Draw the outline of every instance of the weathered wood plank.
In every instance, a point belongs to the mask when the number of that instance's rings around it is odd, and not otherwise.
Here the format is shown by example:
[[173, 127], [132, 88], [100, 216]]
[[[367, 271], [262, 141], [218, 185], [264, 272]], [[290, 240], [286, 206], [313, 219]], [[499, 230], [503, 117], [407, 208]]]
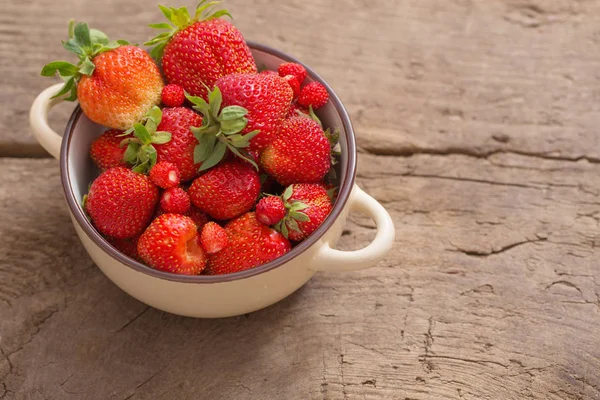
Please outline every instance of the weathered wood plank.
[[[247, 38], [272, 45], [297, 56], [315, 68], [330, 82], [348, 107], [360, 136], [359, 142], [363, 149], [376, 153], [409, 154], [415, 152], [489, 154], [500, 150], [559, 158], [600, 160], [600, 142], [596, 130], [600, 109], [597, 90], [598, 86], [600, 3], [593, 1], [494, 0], [490, 1], [454, 0], [450, 1], [394, 0], [371, 2], [356, 0], [341, 2], [312, 0], [303, 2], [281, 1], [275, 5], [265, 0], [228, 0], [226, 5], [236, 16], [235, 22]], [[58, 42], [64, 38], [66, 22], [69, 17], [85, 20], [114, 36], [142, 42], [152, 34], [146, 24], [162, 18], [154, 5], [143, 1], [110, 1], [95, 5], [79, 0], [56, 2], [42, 0], [7, 3], [1, 20], [5, 27], [0, 31], [1, 101], [0, 155], [44, 155], [34, 142], [26, 122], [27, 110], [35, 95], [49, 84], [49, 80], [37, 76], [42, 65], [49, 60], [66, 57]], [[56, 127], [63, 126], [68, 114], [66, 108], [53, 117]], [[191, 0], [178, 3], [192, 6]]]
[[[380, 267], [353, 273], [316, 275], [303, 289], [277, 305], [246, 316], [215, 321], [180, 318], [147, 307], [120, 291], [96, 269], [75, 237], [62, 197], [55, 160], [0, 159], [0, 205], [3, 218], [0, 242], [0, 365], [0, 395], [7, 399], [245, 399], [268, 398], [305, 399], [591, 399], [600, 397], [600, 359], [596, 328], [600, 323], [600, 276], [597, 245], [600, 165], [502, 154], [484, 159], [461, 155], [374, 156], [361, 153], [359, 183], [388, 207], [397, 225], [397, 244]], [[372, 223], [354, 215], [340, 246], [346, 249], [362, 247], [373, 235]]]

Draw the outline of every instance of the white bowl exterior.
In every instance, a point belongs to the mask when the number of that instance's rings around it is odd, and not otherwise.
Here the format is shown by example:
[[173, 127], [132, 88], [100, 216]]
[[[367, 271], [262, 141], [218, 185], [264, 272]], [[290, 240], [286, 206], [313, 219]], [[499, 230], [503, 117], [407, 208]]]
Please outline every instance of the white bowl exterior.
[[225, 282], [211, 283], [185, 283], [158, 278], [138, 271], [123, 264], [106, 253], [86, 235], [72, 213], [70, 214], [77, 233], [87, 251], [93, 260], [106, 276], [124, 291], [140, 301], [163, 311], [190, 317], [215, 318], [235, 316], [255, 311], [273, 304], [288, 296], [306, 283], [316, 273], [310, 268], [319, 249], [328, 242], [333, 248], [341, 235], [348, 213], [347, 206], [328, 231], [319, 240], [305, 251], [281, 266], [248, 278]]

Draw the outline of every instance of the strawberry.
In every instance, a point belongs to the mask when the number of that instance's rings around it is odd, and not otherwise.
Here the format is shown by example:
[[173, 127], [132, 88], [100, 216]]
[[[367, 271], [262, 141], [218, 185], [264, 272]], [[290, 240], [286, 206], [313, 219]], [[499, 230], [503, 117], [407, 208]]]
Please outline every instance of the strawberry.
[[279, 222], [274, 228], [281, 232], [292, 241], [299, 241], [303, 240], [316, 230], [323, 222], [332, 210], [332, 203], [326, 188], [321, 184], [296, 184], [288, 186], [282, 196], [287, 211], [284, 219]]
[[293, 98], [297, 98], [299, 95], [301, 90], [300, 85], [300, 84], [295, 76], [291, 75], [287, 75], [282, 78], [289, 84], [293, 91]]
[[148, 177], [123, 167], [116, 167], [107, 170], [94, 180], [90, 187], [89, 192], [84, 199], [84, 207], [92, 222], [98, 231], [103, 234], [118, 239], [131, 238], [141, 233], [148, 224], [154, 213], [158, 199], [158, 188], [151, 183]]
[[295, 183], [315, 183], [320, 182], [329, 170], [331, 154], [330, 144], [319, 123], [311, 118], [302, 116], [297, 116], [286, 119], [282, 125], [279, 137], [264, 149], [260, 157], [260, 165], [266, 172], [277, 180], [281, 185], [285, 186]]
[[238, 272], [259, 266], [275, 259], [289, 251], [291, 247], [290, 242], [280, 233], [260, 223], [254, 213], [247, 213], [229, 222], [225, 227], [229, 242], [228, 246], [219, 252], [208, 257], [207, 273], [212, 275]]
[[317, 109], [322, 107], [328, 102], [329, 96], [327, 90], [321, 83], [317, 82], [312, 82], [303, 87], [298, 98], [298, 103], [303, 106], [306, 107], [312, 106], [313, 109]]
[[119, 145], [124, 138], [119, 136], [124, 134], [121, 130], [112, 129], [103, 133], [95, 140], [93, 142], [90, 148], [90, 156], [99, 169], [104, 170], [119, 166], [128, 166], [124, 160], [125, 148]]
[[226, 10], [211, 11], [207, 10], [216, 3], [202, 0], [199, 4], [192, 19], [186, 7], [177, 9], [159, 6], [163, 14], [172, 23], [153, 24], [149, 27], [166, 30], [144, 45], [155, 46], [151, 51], [151, 55], [157, 60], [162, 58], [162, 67], [167, 81], [182, 86], [189, 94], [207, 99], [208, 92], [207, 88], [212, 88], [217, 80], [221, 77], [232, 73], [257, 73], [257, 68], [250, 50], [240, 32], [230, 22], [218, 18], [225, 15], [232, 17]]
[[124, 41], [110, 41], [105, 34], [95, 29], [90, 29], [86, 23], [69, 24], [69, 39], [62, 45], [68, 50], [78, 55], [79, 61], [77, 66], [61, 60], [47, 64], [42, 70], [41, 75], [50, 76], [58, 75], [66, 80], [65, 85], [54, 97], [59, 97], [71, 92], [67, 100], [73, 101], [77, 99], [85, 115], [96, 123], [115, 129], [126, 130], [130, 128], [148, 112], [151, 108], [159, 103], [162, 89], [164, 85], [162, 77], [156, 64], [145, 51]]
[[207, 254], [213, 254], [217, 253], [223, 249], [228, 246], [228, 239], [226, 231], [221, 226], [214, 222], [208, 222], [202, 229], [200, 237], [200, 241], [203, 248]]
[[158, 270], [187, 275], [199, 275], [206, 266], [206, 255], [200, 245], [196, 224], [188, 217], [177, 214], [163, 214], [155, 219], [142, 234], [138, 242], [138, 251], [141, 259], [151, 267]]
[[256, 208], [256, 217], [258, 221], [264, 224], [269, 226], [277, 223], [286, 216], [286, 209], [283, 201], [280, 197], [276, 196], [268, 196], [263, 198], [257, 203]]
[[140, 236], [136, 236], [131, 238], [121, 239], [108, 238], [109, 243], [119, 251], [124, 254], [131, 258], [138, 260], [139, 256], [137, 249], [137, 244]]
[[157, 128], [161, 131], [165, 131], [171, 133], [171, 140], [163, 144], [159, 144], [155, 145], [158, 161], [166, 161], [175, 165], [179, 169], [182, 182], [193, 179], [197, 174], [200, 164], [194, 164], [194, 149], [198, 142], [189, 127], [196, 127], [202, 125], [202, 117], [187, 108], [181, 107], [175, 108], [166, 108], [162, 110], [162, 118]]
[[296, 77], [300, 85], [303, 83], [307, 76], [307, 72], [305, 68], [301, 64], [295, 63], [283, 63], [279, 65], [278, 69], [278, 73], [282, 78], [288, 75], [292, 75]]
[[185, 190], [179, 187], [173, 187], [165, 190], [162, 194], [160, 198], [160, 208], [162, 212], [167, 213], [172, 213], [185, 215], [190, 209], [191, 204], [189, 196]]
[[185, 94], [184, 89], [180, 86], [176, 84], [168, 84], [163, 88], [161, 96], [161, 100], [164, 105], [168, 107], [178, 107], [182, 106], [185, 100]]
[[260, 190], [260, 182], [259, 175], [253, 167], [247, 163], [240, 161], [235, 160], [224, 162], [195, 179], [188, 190], [192, 203], [199, 209], [217, 220], [225, 220], [234, 218], [248, 211], [254, 206]]
[[250, 149], [261, 150], [277, 136], [280, 126], [288, 111], [293, 97], [293, 91], [290, 85], [282, 78], [273, 74], [232, 74], [220, 78], [215, 84], [220, 90], [222, 94], [222, 106], [241, 106], [247, 110], [247, 126], [239, 133], [243, 135], [256, 130], [260, 132], [250, 140]]
[[180, 175], [179, 170], [173, 163], [162, 161], [156, 164], [151, 169], [149, 173], [150, 180], [156, 185], [163, 189], [167, 189], [179, 185], [180, 181]]

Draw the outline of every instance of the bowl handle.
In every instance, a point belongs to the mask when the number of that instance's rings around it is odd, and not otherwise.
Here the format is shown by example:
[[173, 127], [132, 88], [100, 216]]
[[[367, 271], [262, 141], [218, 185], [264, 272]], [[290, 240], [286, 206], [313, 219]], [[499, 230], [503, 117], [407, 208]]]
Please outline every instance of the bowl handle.
[[54, 158], [59, 159], [62, 137], [51, 128], [48, 123], [48, 114], [51, 108], [63, 100], [63, 98], [56, 98], [52, 99], [51, 97], [58, 93], [63, 84], [59, 83], [48, 88], [41, 92], [34, 101], [31, 107], [29, 118], [30, 126], [36, 139], [44, 149], [50, 153]]
[[329, 243], [325, 243], [318, 251], [314, 259], [314, 263], [310, 268], [311, 270], [333, 272], [349, 271], [367, 268], [372, 266], [385, 257], [393, 245], [395, 238], [395, 230], [392, 219], [389, 214], [382, 205], [356, 185], [354, 185], [349, 202], [350, 211], [359, 211], [364, 213], [370, 217], [375, 223], [377, 227], [377, 233], [375, 238], [369, 245], [362, 249], [353, 251], [343, 251], [334, 249], [330, 247]]

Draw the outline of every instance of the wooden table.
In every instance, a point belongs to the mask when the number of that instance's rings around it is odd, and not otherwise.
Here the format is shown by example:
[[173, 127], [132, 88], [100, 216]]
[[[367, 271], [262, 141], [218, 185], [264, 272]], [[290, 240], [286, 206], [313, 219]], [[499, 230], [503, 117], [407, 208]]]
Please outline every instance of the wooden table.
[[[222, 320], [194, 320], [167, 314], [145, 306], [119, 290], [94, 266], [75, 235], [62, 197], [57, 164], [33, 141], [26, 115], [35, 94], [53, 82], [37, 76], [45, 61], [66, 57], [60, 46], [69, 16], [84, 20], [114, 36], [141, 42], [151, 35], [145, 24], [161, 20], [158, 9], [144, 1], [108, 0], [101, 5], [82, 0], [4, 2], [0, 32], [0, 122], [0, 399], [136, 399], [600, 399], [600, 27], [600, 0], [502, 0], [304, 1], [228, 0], [227, 5], [247, 38], [283, 49], [309, 63], [330, 82], [347, 106], [355, 125], [359, 147], [358, 183], [387, 207], [396, 224], [397, 243], [385, 261], [372, 269], [352, 273], [316, 275], [304, 288], [280, 303], [253, 314]], [[340, 248], [361, 248], [375, 235], [372, 222], [356, 214], [347, 226]], [[52, 115], [55, 128], [63, 127], [72, 106], [65, 105]]]

